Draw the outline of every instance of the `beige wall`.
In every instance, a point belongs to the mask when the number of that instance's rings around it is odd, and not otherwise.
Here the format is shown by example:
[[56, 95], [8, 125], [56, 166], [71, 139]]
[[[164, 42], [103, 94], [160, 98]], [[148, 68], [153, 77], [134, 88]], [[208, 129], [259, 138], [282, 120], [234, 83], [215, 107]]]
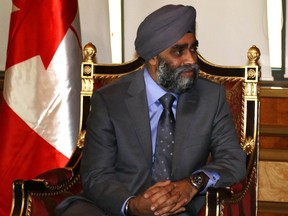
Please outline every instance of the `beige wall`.
[[[242, 65], [246, 64], [246, 54], [249, 47], [254, 44], [261, 48], [262, 80], [272, 80], [271, 71], [269, 64], [269, 56], [266, 17], [266, 0], [212, 0], [176, 0], [123, 0], [124, 4], [124, 57], [126, 61], [134, 57], [134, 41], [138, 25], [146, 15], [163, 5], [169, 3], [178, 3], [194, 5], [197, 10], [197, 34], [200, 44], [199, 49], [202, 55], [208, 60], [214, 63], [226, 65]], [[92, 41], [97, 47], [98, 51], [97, 58], [98, 62], [107, 63], [111, 63], [111, 49], [109, 43], [108, 12], [108, 0], [79, 0], [80, 18], [82, 33], [82, 44]], [[10, 0], [2, 0], [0, 10], [0, 70], [4, 70], [9, 20], [11, 8], [11, 4]]]
[[4, 71], [3, 70], [5, 69], [6, 53], [8, 37], [9, 22], [10, 18], [11, 6], [11, 0], [2, 0], [0, 8], [0, 70]]

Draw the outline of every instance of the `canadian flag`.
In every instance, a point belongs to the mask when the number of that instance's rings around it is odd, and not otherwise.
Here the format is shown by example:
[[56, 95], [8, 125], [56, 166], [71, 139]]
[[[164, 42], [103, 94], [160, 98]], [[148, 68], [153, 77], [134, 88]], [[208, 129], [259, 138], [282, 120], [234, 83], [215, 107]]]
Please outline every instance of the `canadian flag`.
[[13, 0], [13, 6], [11, 15], [3, 96], [0, 112], [0, 215], [9, 215], [12, 202], [12, 182], [16, 179], [30, 179], [49, 169], [65, 166], [76, 144], [79, 130], [79, 120], [80, 92], [81, 82], [80, 78], [81, 46], [79, 17], [77, 0]]

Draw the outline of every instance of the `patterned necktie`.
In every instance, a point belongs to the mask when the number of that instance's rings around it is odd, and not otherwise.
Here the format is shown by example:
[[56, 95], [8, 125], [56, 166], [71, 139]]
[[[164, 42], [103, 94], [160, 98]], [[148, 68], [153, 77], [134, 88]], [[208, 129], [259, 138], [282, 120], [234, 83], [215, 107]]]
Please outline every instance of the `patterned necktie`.
[[172, 110], [172, 105], [175, 99], [173, 95], [167, 93], [159, 99], [159, 100], [162, 105], [164, 109], [161, 115], [158, 123], [156, 143], [155, 156], [155, 160], [152, 169], [152, 179], [156, 182], [163, 180], [167, 180], [170, 179], [171, 169], [171, 163], [173, 155], [172, 150], [173, 152], [174, 137], [175, 121], [174, 116]]

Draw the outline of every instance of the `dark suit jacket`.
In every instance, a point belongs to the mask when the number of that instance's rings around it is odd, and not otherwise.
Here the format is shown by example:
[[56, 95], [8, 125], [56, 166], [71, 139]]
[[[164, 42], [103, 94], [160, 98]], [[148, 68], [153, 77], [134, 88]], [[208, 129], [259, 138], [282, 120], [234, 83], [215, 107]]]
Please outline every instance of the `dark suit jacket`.
[[[152, 148], [149, 117], [143, 72], [142, 70], [121, 78], [110, 85], [106, 86], [94, 93], [91, 102], [91, 111], [87, 125], [87, 132], [83, 157], [81, 163], [81, 173], [84, 189], [84, 196], [112, 215], [118, 215], [124, 202], [128, 197], [141, 193], [151, 185]], [[199, 78], [195, 86], [189, 91], [180, 95], [177, 107], [175, 141], [172, 166], [172, 180], [179, 180], [189, 176], [198, 169], [216, 171], [222, 177], [216, 186], [227, 186], [240, 181], [245, 176], [245, 156], [239, 144], [230, 112], [225, 97], [225, 92], [223, 86]], [[203, 203], [205, 196], [197, 196], [189, 205], [190, 212], [197, 211]], [[207, 159], [210, 151], [214, 159], [207, 164]]]

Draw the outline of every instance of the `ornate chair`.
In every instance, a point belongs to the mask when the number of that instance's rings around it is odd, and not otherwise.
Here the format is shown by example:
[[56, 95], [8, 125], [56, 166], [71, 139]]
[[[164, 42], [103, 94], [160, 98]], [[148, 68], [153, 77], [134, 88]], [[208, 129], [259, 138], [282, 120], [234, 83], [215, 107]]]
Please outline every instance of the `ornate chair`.
[[[233, 67], [235, 66], [221, 66], [213, 64], [207, 61], [198, 53], [198, 63], [201, 70], [199, 76], [224, 85], [227, 92], [227, 97], [232, 113], [243, 151], [247, 153], [247, 165], [246, 178], [243, 182], [234, 185], [228, 188], [209, 189], [206, 194], [206, 204], [201, 210], [199, 215], [207, 215], [211, 216], [226, 215], [256, 215], [257, 191], [257, 173], [258, 151], [258, 123], [259, 111], [258, 88], [258, 80], [260, 73], [260, 68], [257, 63], [260, 56], [260, 52], [258, 48], [254, 46], [248, 50], [248, 64], [245, 66]], [[74, 194], [78, 194], [82, 189], [79, 170], [84, 144], [85, 130], [85, 124], [90, 108], [90, 98], [93, 91], [121, 76], [134, 71], [142, 67], [144, 63], [141, 58], [122, 64], [95, 64], [96, 47], [90, 43], [84, 47], [84, 58], [81, 71], [82, 80], [81, 103], [81, 130], [77, 145], [73, 154], [65, 167], [47, 171], [39, 175], [32, 180], [15, 180], [13, 184], [13, 203], [11, 211], [11, 215], [53, 215], [55, 207], [59, 203], [65, 198]]]

